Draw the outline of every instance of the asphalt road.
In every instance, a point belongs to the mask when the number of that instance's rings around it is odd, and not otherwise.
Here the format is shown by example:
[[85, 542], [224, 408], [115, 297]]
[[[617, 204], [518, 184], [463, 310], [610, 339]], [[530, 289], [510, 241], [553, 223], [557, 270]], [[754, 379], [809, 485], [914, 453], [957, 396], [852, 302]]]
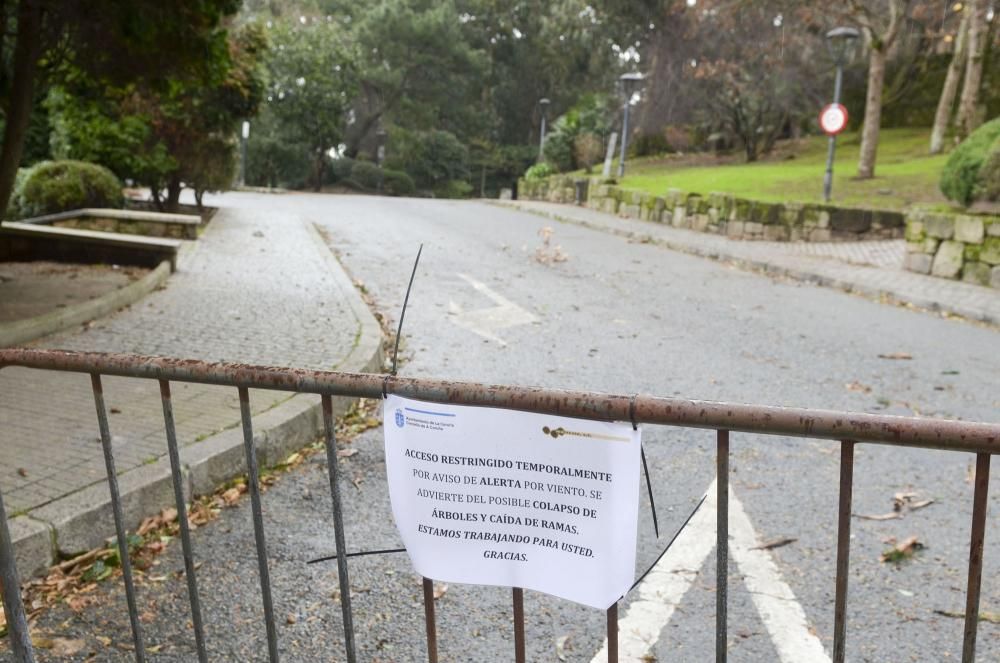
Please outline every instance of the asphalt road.
[[[997, 421], [1000, 410], [1000, 334], [996, 330], [886, 305], [819, 287], [775, 280], [714, 262], [480, 203], [334, 196], [230, 194], [221, 204], [292, 209], [322, 229], [345, 266], [373, 297], [379, 310], [395, 322], [418, 244], [425, 244], [403, 332], [401, 374], [742, 402]], [[960, 659], [963, 621], [934, 611], [963, 611], [972, 491], [968, 477], [973, 455], [861, 445], [856, 452], [854, 512], [884, 515], [897, 492], [913, 492], [935, 503], [891, 521], [853, 519], [848, 657], [851, 661], [936, 661]], [[836, 443], [733, 434], [732, 486], [761, 542], [795, 539], [769, 554], [805, 613], [810, 632], [831, 651], [839, 447]], [[286, 660], [343, 660], [334, 564], [306, 566], [304, 560], [333, 551], [329, 498], [322, 462], [311, 462], [268, 491], [264, 501], [282, 649]], [[266, 660], [249, 509], [244, 504], [195, 534], [210, 648], [215, 660]], [[425, 657], [420, 586], [404, 555], [358, 558], [351, 565], [361, 661], [417, 661]], [[647, 426], [643, 433], [663, 531], [668, 535], [682, 523], [714, 478], [713, 432]], [[513, 661], [509, 591], [452, 585], [437, 602], [441, 661]], [[526, 604], [528, 661], [590, 661], [602, 646], [604, 614], [527, 591]], [[355, 440], [359, 453], [345, 460], [346, 472], [358, 485], [346, 485], [348, 547], [361, 550], [399, 545], [388, 507], [379, 430]], [[651, 649], [652, 660], [708, 661], [714, 658], [715, 557], [711, 553], [697, 569], [686, 569], [692, 585]], [[142, 593], [149, 647], [156, 647], [155, 660], [193, 660], [178, 545], [172, 545]], [[101, 608], [75, 616], [63, 607], [44, 618], [41, 631], [70, 637], [89, 632], [113, 639], [93, 660], [128, 660], [128, 632], [121, 590], [101, 586]], [[730, 565], [730, 661], [779, 661], [779, 644], [742, 581], [746, 570]], [[1000, 613], [1000, 542], [995, 535], [1000, 480], [993, 478], [981, 609]], [[655, 540], [644, 494], [640, 511], [638, 569], [647, 568], [668, 536]], [[878, 561], [889, 537], [917, 536], [925, 548], [899, 566]], [[1000, 660], [1000, 624], [981, 623], [978, 660]], [[546, 226], [554, 230], [546, 253], [539, 232]], [[557, 244], [565, 261], [549, 261]], [[913, 359], [883, 359], [904, 352]]]

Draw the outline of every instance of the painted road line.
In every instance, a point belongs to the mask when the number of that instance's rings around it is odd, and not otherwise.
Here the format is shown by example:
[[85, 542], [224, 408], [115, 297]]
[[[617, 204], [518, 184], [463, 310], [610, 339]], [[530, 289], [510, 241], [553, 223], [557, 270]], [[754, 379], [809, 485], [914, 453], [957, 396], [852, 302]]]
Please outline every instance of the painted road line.
[[495, 333], [500, 330], [520, 325], [533, 323], [537, 320], [535, 316], [489, 288], [485, 284], [459, 272], [459, 276], [476, 290], [494, 302], [497, 306], [466, 311], [454, 302], [449, 302], [449, 319], [458, 326], [503, 346], [508, 344]]
[[[674, 612], [715, 546], [717, 502], [715, 480], [707, 489], [707, 497], [700, 510], [679, 535], [671, 548], [635, 590], [636, 596], [619, 623], [619, 661], [642, 663], [655, 645]], [[730, 490], [729, 510], [730, 556], [737, 565], [754, 604], [767, 630], [782, 663], [829, 663], [830, 659], [819, 640], [811, 631], [805, 614], [788, 585], [784, 582], [770, 552], [759, 549], [760, 542], [741, 503]], [[590, 663], [607, 662], [607, 640]]]

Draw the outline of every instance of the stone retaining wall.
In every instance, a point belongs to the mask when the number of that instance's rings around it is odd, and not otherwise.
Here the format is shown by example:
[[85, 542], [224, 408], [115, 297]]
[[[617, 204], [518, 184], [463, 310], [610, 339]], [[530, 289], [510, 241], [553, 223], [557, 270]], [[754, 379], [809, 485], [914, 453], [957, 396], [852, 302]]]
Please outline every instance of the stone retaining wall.
[[907, 253], [904, 265], [910, 271], [1000, 288], [1000, 216], [943, 213], [917, 209], [906, 213], [906, 227]]
[[200, 216], [114, 209], [87, 208], [23, 220], [24, 223], [74, 229], [176, 239], [197, 239], [202, 220]]
[[[902, 212], [846, 208], [830, 205], [798, 203], [770, 203], [745, 199], [724, 193], [696, 194], [670, 188], [662, 197], [647, 192], [624, 189], [595, 177], [584, 181], [580, 202], [590, 208], [625, 217], [664, 223], [676, 227], [717, 234], [723, 234], [735, 239], [786, 241], [843, 241], [896, 238], [904, 236], [904, 218]], [[566, 203], [577, 203], [577, 179], [565, 176], [557, 176], [541, 180], [520, 180], [518, 190], [519, 198]]]

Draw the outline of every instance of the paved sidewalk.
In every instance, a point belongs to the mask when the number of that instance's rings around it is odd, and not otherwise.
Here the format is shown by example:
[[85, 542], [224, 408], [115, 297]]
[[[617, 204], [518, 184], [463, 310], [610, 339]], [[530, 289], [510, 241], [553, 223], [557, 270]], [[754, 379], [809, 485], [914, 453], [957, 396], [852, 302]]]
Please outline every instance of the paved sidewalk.
[[[132, 307], [77, 331], [45, 337], [34, 346], [85, 351], [135, 353], [319, 369], [365, 370], [375, 368], [380, 346], [379, 328], [313, 225], [283, 210], [276, 195], [230, 194], [218, 200], [223, 205], [200, 239], [185, 246], [178, 271], [163, 288]], [[8, 516], [17, 521], [13, 537], [54, 535], [62, 553], [83, 550], [114, 531], [110, 517], [94, 529], [107, 495], [104, 465], [88, 376], [7, 367], [0, 372], [0, 484]], [[135, 490], [125, 505], [135, 520], [170, 497], [162, 409], [156, 381], [106, 377], [104, 384], [117, 467], [124, 490]], [[235, 428], [240, 418], [236, 389], [179, 383], [173, 387], [178, 439], [187, 462], [225, 448], [212, 436]], [[255, 432], [266, 437], [267, 427], [299, 422], [292, 435], [307, 435], [319, 400], [257, 389], [250, 393], [253, 413], [269, 413], [255, 425]], [[189, 488], [198, 491], [207, 488], [189, 477]], [[221, 478], [209, 471], [202, 482]]]
[[822, 243], [751, 241], [732, 240], [723, 236], [675, 228], [659, 223], [623, 218], [582, 207], [546, 202], [545, 201], [497, 201], [497, 203], [564, 222], [573, 223], [628, 237], [634, 240], [655, 242], [672, 249], [710, 258], [731, 261], [742, 267], [764, 271], [872, 297], [958, 315], [1000, 326], [1000, 291], [991, 288], [914, 273], [901, 269], [906, 246], [903, 240]]

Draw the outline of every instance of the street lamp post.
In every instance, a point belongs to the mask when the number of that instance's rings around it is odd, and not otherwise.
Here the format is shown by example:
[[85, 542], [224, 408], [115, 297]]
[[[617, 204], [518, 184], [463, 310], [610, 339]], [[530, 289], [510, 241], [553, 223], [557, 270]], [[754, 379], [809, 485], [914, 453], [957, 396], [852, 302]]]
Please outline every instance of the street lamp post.
[[542, 162], [544, 160], [544, 156], [543, 152], [546, 134], [546, 129], [547, 109], [550, 103], [549, 98], [541, 98], [538, 102], [541, 112], [540, 136], [539, 145], [538, 162]]
[[250, 130], [250, 122], [245, 120], [242, 124], [241, 135], [241, 153], [240, 162], [239, 185], [241, 187], [245, 186], [246, 180], [247, 143]]
[[620, 148], [620, 156], [618, 170], [618, 179], [624, 178], [627, 145], [628, 141], [628, 127], [629, 111], [633, 95], [644, 78], [642, 73], [637, 72], [629, 72], [620, 76], [624, 96], [623, 115], [622, 132]]
[[[834, 60], [836, 68], [833, 104], [839, 104], [842, 86], [842, 79], [843, 67], [853, 54], [853, 47], [860, 35], [859, 30], [849, 27], [839, 27], [831, 30], [826, 33], [827, 46]], [[836, 143], [836, 133], [830, 133], [828, 140], [828, 152], [823, 191], [824, 201], [829, 202], [831, 197], [833, 166]]]
[[383, 188], [384, 171], [381, 169], [385, 158], [385, 148], [387, 137], [387, 132], [383, 129], [379, 129], [376, 133], [376, 164], [379, 168], [378, 192], [381, 193]]

